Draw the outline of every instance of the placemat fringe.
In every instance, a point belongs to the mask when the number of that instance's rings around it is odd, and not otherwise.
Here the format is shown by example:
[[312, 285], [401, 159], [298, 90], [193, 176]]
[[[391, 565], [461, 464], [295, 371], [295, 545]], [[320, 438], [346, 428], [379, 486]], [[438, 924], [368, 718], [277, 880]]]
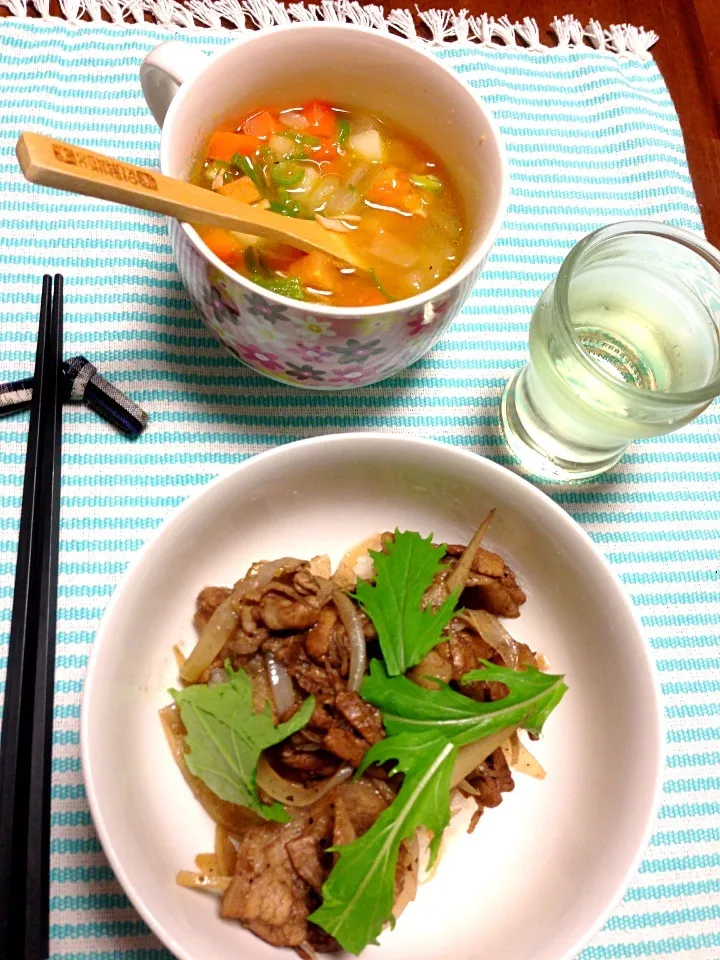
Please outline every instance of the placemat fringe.
[[[412, 41], [437, 47], [471, 43], [485, 48], [522, 50], [528, 52], [568, 51], [582, 46], [625, 58], [648, 59], [649, 50], [659, 38], [654, 31], [627, 24], [613, 24], [606, 29], [594, 19], [584, 26], [581, 21], [570, 15], [554, 18], [550, 26], [556, 37], [556, 44], [542, 43], [537, 21], [529, 16], [514, 24], [506, 15], [497, 19], [486, 14], [471, 16], [465, 8], [458, 11], [438, 9], [413, 13], [409, 9], [396, 8], [386, 14], [382, 5], [363, 6], [355, 0], [323, 0], [319, 3], [281, 2], [276, 0], [173, 0], [59, 0], [65, 21], [78, 24], [86, 13], [92, 22], [101, 22], [105, 11], [113, 24], [142, 23], [146, 12], [151, 14], [160, 26], [192, 30], [202, 29], [223, 30], [223, 19], [239, 32], [251, 29], [249, 22], [262, 29], [299, 22], [319, 21], [355, 24], [387, 32], [391, 30]], [[30, 4], [43, 19], [50, 19], [49, 0], [0, 0], [15, 18], [27, 18]], [[430, 39], [418, 33], [419, 22], [430, 32]]]

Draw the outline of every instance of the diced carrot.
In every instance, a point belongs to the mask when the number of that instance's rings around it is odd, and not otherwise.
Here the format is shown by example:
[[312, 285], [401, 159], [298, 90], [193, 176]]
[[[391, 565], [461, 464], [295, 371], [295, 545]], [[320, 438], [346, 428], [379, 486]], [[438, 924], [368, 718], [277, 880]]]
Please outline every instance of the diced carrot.
[[372, 306], [388, 303], [386, 298], [373, 283], [356, 274], [341, 275], [339, 283], [333, 293], [333, 303], [339, 306]]
[[313, 149], [311, 155], [313, 160], [320, 162], [338, 159], [338, 153], [336, 145], [329, 138], [325, 138], [320, 146]]
[[320, 146], [312, 150], [311, 155], [312, 159], [322, 165], [321, 172], [325, 175], [332, 173], [342, 173], [342, 166], [336, 146], [330, 138], [324, 138]]
[[322, 101], [314, 100], [305, 105], [302, 112], [308, 121], [308, 132], [319, 137], [327, 137], [331, 138], [335, 136], [337, 129], [337, 117], [330, 105]]
[[220, 228], [199, 225], [197, 229], [201, 238], [213, 253], [226, 263], [231, 264], [236, 262], [243, 254], [243, 247], [232, 233]]
[[313, 251], [292, 264], [289, 269], [290, 275], [299, 279], [304, 286], [326, 291], [332, 292], [338, 284], [341, 275], [328, 256], [318, 251]]
[[321, 164], [320, 170], [323, 175], [336, 174], [341, 174], [346, 170], [339, 157], [338, 158], [327, 160], [320, 160], [317, 162]]
[[251, 204], [261, 199], [261, 195], [256, 186], [248, 176], [243, 176], [224, 185], [218, 188], [218, 192], [224, 195], [245, 203]]
[[287, 272], [293, 263], [305, 256], [302, 252], [288, 245], [277, 243], [267, 243], [262, 246], [260, 253], [262, 262], [270, 271], [280, 271]]
[[207, 149], [207, 157], [220, 160], [230, 163], [234, 154], [238, 153], [244, 156], [251, 156], [260, 148], [260, 140], [256, 137], [240, 133], [217, 131], [210, 139]]
[[267, 139], [274, 133], [282, 128], [279, 122], [268, 110], [264, 110], [259, 113], [249, 118], [243, 123], [241, 128], [243, 133], [255, 137]]

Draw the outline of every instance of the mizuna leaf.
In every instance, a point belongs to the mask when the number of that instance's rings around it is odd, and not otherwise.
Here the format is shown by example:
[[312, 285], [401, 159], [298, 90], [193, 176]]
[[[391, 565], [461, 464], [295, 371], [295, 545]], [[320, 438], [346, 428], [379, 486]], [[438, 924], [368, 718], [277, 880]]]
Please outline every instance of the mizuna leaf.
[[415, 532], [401, 532], [396, 529], [393, 542], [388, 542], [383, 552], [369, 551], [375, 566], [375, 582], [358, 581], [356, 597], [375, 626], [388, 673], [392, 676], [400, 675], [416, 664], [440, 641], [443, 630], [452, 618], [458, 598], [457, 594], [450, 595], [437, 610], [422, 607], [423, 596], [442, 567], [441, 560], [445, 552], [445, 545], [434, 547], [431, 536], [425, 539]]
[[210, 686], [196, 683], [181, 690], [171, 690], [187, 732], [185, 761], [191, 773], [199, 777], [213, 793], [225, 801], [250, 808], [267, 819], [285, 823], [290, 818], [284, 807], [276, 802], [269, 806], [261, 803], [257, 795], [256, 778], [258, 761], [263, 750], [282, 741], [307, 725], [314, 708], [314, 698], [309, 696], [290, 720], [277, 726], [273, 724], [271, 707], [267, 701], [261, 713], [253, 713], [252, 683], [243, 669], [235, 672], [228, 665], [229, 682]]

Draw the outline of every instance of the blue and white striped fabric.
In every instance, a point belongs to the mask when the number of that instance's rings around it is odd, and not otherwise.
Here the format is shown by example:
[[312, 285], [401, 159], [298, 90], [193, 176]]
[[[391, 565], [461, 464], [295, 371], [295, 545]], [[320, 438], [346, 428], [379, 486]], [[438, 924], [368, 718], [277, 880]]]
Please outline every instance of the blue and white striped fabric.
[[[390, 382], [343, 395], [311, 394], [262, 379], [237, 365], [205, 331], [182, 292], [163, 221], [153, 216], [28, 186], [18, 172], [13, 151], [17, 135], [28, 127], [151, 166], [157, 162], [159, 135], [141, 97], [137, 76], [140, 59], [168, 32], [147, 24], [122, 27], [11, 19], [0, 24], [0, 168], [3, 216], [0, 222], [0, 369], [3, 380], [30, 375], [34, 357], [41, 274], [60, 269], [66, 276], [66, 354], [84, 353], [151, 413], [150, 427], [140, 441], [129, 443], [85, 409], [68, 409], [65, 421], [52, 837], [52, 957], [80, 960], [167, 960], [167, 955], [129, 906], [100, 851], [84, 796], [78, 746], [79, 702], [92, 635], [115, 584], [136, 551], [169, 510], [223, 469], [275, 444], [333, 431], [375, 429], [422, 435], [465, 447], [513, 468], [496, 428], [500, 387], [525, 358], [531, 308], [569, 249], [581, 236], [610, 221], [639, 215], [701, 230], [675, 111], [656, 65], [587, 50], [533, 52], [452, 45], [437, 52], [479, 91], [493, 108], [508, 141], [514, 195], [500, 239], [464, 312], [430, 356]], [[674, 956], [713, 960], [720, 957], [720, 481], [717, 408], [678, 433], [633, 447], [619, 466], [597, 483], [547, 489], [590, 533], [622, 577], [641, 615], [659, 667], [668, 725], [668, 763], [660, 818], [644, 863], [626, 899], [583, 955], [583, 960]], [[5, 668], [27, 425], [23, 417], [0, 422], [0, 667]], [[227, 33], [189, 35], [189, 41], [211, 52], [230, 40]]]

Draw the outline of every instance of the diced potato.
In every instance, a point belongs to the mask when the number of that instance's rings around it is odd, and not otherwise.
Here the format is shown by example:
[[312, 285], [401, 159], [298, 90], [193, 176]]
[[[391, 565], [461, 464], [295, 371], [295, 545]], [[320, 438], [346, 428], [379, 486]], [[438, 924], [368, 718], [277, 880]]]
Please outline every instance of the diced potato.
[[275, 134], [269, 138], [269, 147], [273, 154], [281, 158], [290, 158], [299, 153], [298, 146], [292, 138]]
[[371, 254], [381, 260], [403, 268], [410, 268], [419, 260], [420, 254], [417, 249], [385, 230], [381, 228], [373, 239], [369, 249]]
[[384, 157], [384, 151], [382, 139], [379, 132], [374, 129], [369, 129], [358, 133], [352, 134], [349, 139], [348, 144], [350, 150], [358, 156], [370, 162], [381, 162]]

